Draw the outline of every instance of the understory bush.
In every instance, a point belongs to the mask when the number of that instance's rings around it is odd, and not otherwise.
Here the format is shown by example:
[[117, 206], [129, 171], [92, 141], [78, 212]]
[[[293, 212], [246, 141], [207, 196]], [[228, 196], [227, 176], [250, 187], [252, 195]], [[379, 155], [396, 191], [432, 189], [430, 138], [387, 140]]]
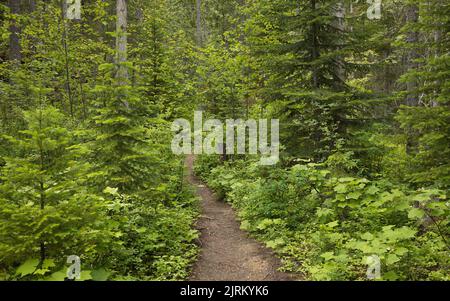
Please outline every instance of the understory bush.
[[[386, 280], [450, 280], [449, 269], [450, 265], [448, 236], [449, 234], [450, 210], [446, 191], [435, 189], [423, 189], [413, 190], [382, 180], [369, 180], [364, 178], [345, 176], [336, 176], [322, 164], [298, 164], [288, 168], [275, 168], [260, 166], [255, 162], [241, 161], [227, 162], [212, 169], [199, 167], [195, 168], [214, 190], [221, 192], [225, 197], [238, 211], [242, 229], [249, 231], [275, 251], [282, 257], [284, 269], [314, 280], [362, 280], [367, 279], [368, 260], [376, 255], [380, 259], [381, 267], [381, 279]], [[203, 158], [197, 164], [214, 160]]]
[[[169, 153], [161, 146], [158, 156], [143, 148], [144, 155], [124, 156], [118, 164], [109, 163], [106, 173], [95, 160], [90, 159], [93, 151], [83, 139], [87, 132], [74, 126], [67, 128], [65, 116], [58, 110], [51, 106], [42, 109], [24, 112], [27, 127], [15, 136], [0, 135], [0, 146], [11, 146], [16, 151], [2, 159], [6, 162], [0, 170], [0, 280], [65, 280], [70, 262], [69, 257], [73, 255], [80, 257], [81, 280], [179, 280], [187, 278], [191, 264], [195, 259], [198, 249], [195, 243], [199, 232], [192, 228], [198, 213], [197, 199], [188, 185], [184, 185], [184, 172], [173, 174], [174, 170], [181, 170], [185, 167], [183, 159]], [[124, 175], [130, 175], [117, 168], [117, 164], [142, 168], [148, 173], [147, 158], [149, 154], [159, 158], [158, 163], [167, 169], [160, 168], [158, 182], [146, 177], [139, 185], [145, 188], [132, 192], [116, 186], [110, 187], [112, 176], [104, 175], [111, 170]], [[164, 139], [164, 128], [157, 128], [159, 139]], [[125, 159], [134, 161], [124, 165]], [[149, 129], [148, 140], [153, 137]], [[126, 181], [116, 183], [134, 184]]]

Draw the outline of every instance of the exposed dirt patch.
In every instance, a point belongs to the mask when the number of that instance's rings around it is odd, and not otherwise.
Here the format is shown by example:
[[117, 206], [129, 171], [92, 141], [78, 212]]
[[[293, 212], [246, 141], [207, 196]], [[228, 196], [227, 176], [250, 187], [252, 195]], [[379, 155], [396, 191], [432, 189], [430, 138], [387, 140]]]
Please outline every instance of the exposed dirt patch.
[[196, 187], [197, 193], [201, 198], [202, 211], [202, 215], [197, 223], [197, 227], [201, 232], [201, 251], [199, 259], [194, 266], [190, 280], [197, 281], [201, 280], [218, 281], [271, 281], [294, 280], [287, 274], [276, 270], [280, 265], [279, 260], [275, 257], [271, 251], [253, 239], [247, 236], [245, 232], [240, 229], [234, 210], [227, 204], [218, 200], [212, 191], [194, 175], [193, 168], [194, 156], [188, 156], [186, 162], [188, 169], [188, 180], [192, 185]]

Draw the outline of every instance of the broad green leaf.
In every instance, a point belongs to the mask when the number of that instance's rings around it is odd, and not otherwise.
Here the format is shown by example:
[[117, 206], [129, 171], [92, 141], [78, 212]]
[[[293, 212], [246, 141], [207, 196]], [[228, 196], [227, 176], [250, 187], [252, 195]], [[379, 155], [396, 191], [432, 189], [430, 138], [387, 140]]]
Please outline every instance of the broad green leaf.
[[412, 208], [408, 213], [408, 218], [413, 219], [422, 219], [425, 214], [422, 209], [416, 208]]
[[388, 271], [390, 272], [387, 272], [383, 274], [382, 273], [382, 278], [385, 280], [390, 281], [394, 281], [398, 279], [399, 278], [398, 274], [393, 271]]
[[320, 256], [326, 260], [327, 261], [332, 259], [335, 258], [334, 253], [332, 252], [327, 252], [320, 255]]
[[355, 191], [356, 192], [352, 192], [348, 194], [347, 195], [347, 199], [355, 199], [355, 200], [359, 199], [359, 198], [362, 194], [361, 192]]
[[118, 188], [115, 188], [107, 187], [102, 191], [105, 193], [113, 195], [117, 195], [118, 193]]
[[66, 272], [63, 271], [59, 271], [52, 274], [48, 277], [44, 279], [47, 281], [64, 281], [67, 276]]
[[332, 222], [331, 222], [325, 225], [328, 226], [326, 227], [333, 228], [339, 225], [339, 221], [334, 221]]
[[339, 184], [334, 187], [334, 191], [341, 194], [347, 192], [347, 185], [345, 184]]
[[53, 259], [45, 259], [42, 265], [42, 269], [43, 268], [45, 269], [50, 268], [55, 266], [55, 263]]
[[241, 222], [240, 229], [247, 231], [250, 230], [250, 222], [246, 220], [245, 220]]
[[106, 281], [110, 275], [111, 273], [107, 271], [103, 268], [102, 268], [95, 270], [91, 272], [92, 279], [95, 281]]
[[267, 247], [274, 249], [275, 249], [285, 244], [285, 241], [281, 238], [277, 238], [277, 239], [266, 242]]
[[366, 189], [366, 193], [370, 195], [374, 195], [380, 191], [380, 189], [374, 185], [370, 186], [370, 187]]
[[386, 259], [386, 263], [387, 265], [391, 265], [401, 260], [400, 259], [396, 254], [390, 254], [388, 255], [387, 255]]
[[374, 239], [374, 235], [368, 232], [364, 233], [362, 236], [361, 234], [361, 238], [366, 240], [369, 241]]
[[37, 267], [39, 264], [39, 260], [37, 259], [27, 259], [22, 265], [17, 268], [16, 273], [18, 275], [23, 277], [24, 276], [32, 274], [35, 270], [36, 272]]
[[404, 254], [408, 253], [408, 249], [407, 249], [403, 247], [399, 247], [395, 249], [394, 252], [395, 254], [399, 256], [403, 256]]
[[90, 270], [82, 270], [80, 274], [80, 278], [79, 280], [81, 281], [92, 280], [92, 274], [91, 276], [92, 271]]

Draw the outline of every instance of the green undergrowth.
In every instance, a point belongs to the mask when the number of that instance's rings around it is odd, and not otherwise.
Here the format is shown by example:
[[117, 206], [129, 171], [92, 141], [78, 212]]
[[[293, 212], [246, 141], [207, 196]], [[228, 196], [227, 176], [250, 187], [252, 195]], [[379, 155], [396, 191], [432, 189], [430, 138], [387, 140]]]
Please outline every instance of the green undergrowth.
[[242, 228], [274, 250], [282, 259], [284, 270], [298, 274], [307, 279], [316, 280], [365, 280], [368, 267], [368, 258], [376, 254], [381, 260], [381, 280], [449, 280], [449, 246], [448, 241], [450, 217], [446, 191], [435, 189], [410, 190], [406, 187], [395, 185], [385, 180], [369, 180], [365, 178], [335, 175], [323, 164], [297, 164], [288, 168], [258, 166], [257, 161], [240, 160], [222, 163], [214, 156], [203, 156], [197, 160], [195, 171], [213, 189], [237, 209]]

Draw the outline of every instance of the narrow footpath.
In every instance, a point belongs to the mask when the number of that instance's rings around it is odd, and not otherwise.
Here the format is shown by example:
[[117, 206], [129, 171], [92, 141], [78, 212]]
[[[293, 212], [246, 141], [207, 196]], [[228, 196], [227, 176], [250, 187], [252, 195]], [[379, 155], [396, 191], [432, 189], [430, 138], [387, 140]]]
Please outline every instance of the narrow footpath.
[[194, 266], [190, 280], [195, 281], [205, 280], [216, 281], [275, 281], [292, 280], [290, 276], [286, 273], [276, 271], [280, 264], [279, 259], [275, 257], [271, 251], [255, 240], [249, 237], [245, 232], [240, 229], [234, 210], [227, 204], [217, 199], [212, 191], [194, 175], [193, 170], [194, 156], [188, 156], [186, 161], [188, 169], [188, 181], [196, 188], [197, 194], [201, 198], [202, 214], [197, 223], [197, 227], [201, 232], [200, 245], [201, 243], [201, 251], [199, 259]]

